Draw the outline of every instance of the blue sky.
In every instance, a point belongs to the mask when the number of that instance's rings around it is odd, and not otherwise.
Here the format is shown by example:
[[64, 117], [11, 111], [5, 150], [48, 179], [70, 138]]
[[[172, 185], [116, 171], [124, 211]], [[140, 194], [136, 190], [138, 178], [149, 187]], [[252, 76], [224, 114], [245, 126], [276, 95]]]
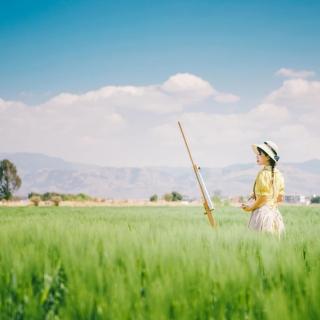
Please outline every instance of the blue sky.
[[[0, 149], [5, 152], [38, 152], [60, 157], [68, 160], [116, 166], [171, 165], [187, 165], [176, 124], [179, 119], [185, 123], [196, 153], [202, 165], [213, 166], [252, 161], [250, 144], [272, 139], [278, 143], [285, 161], [302, 161], [320, 157], [320, 129], [317, 121], [320, 117], [320, 39], [320, 1], [145, 1], [90, 1], [78, 0], [32, 1], [28, 0], [8, 1], [0, 0], [0, 134], [8, 138], [0, 140]], [[301, 152], [295, 153], [298, 144]]]
[[79, 92], [110, 84], [146, 84], [162, 82], [169, 76], [177, 72], [189, 72], [200, 76], [213, 83], [244, 96], [249, 103], [253, 102], [273, 86], [277, 80], [271, 76], [281, 67], [287, 67], [319, 71], [320, 43], [319, 39], [320, 23], [320, 1], [120, 1], [27, 1], [1, 1], [0, 20], [0, 97], [8, 99], [18, 99], [21, 92], [26, 93], [25, 98], [36, 102], [63, 91]]

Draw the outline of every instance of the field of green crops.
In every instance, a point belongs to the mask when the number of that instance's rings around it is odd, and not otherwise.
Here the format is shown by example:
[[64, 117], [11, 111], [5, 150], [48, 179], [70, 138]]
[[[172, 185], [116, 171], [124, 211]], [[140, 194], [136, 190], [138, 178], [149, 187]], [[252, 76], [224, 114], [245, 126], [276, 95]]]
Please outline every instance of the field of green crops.
[[117, 208], [88, 208], [31, 207], [27, 208], [0, 208], [0, 319], [157, 319], [320, 319], [320, 207], [282, 207], [282, 211], [287, 229], [286, 235], [280, 240], [269, 235], [255, 233], [247, 230], [246, 226], [249, 216], [236, 208], [225, 207], [218, 210], [217, 216], [220, 226], [215, 232], [211, 229], [200, 207], [139, 207]]

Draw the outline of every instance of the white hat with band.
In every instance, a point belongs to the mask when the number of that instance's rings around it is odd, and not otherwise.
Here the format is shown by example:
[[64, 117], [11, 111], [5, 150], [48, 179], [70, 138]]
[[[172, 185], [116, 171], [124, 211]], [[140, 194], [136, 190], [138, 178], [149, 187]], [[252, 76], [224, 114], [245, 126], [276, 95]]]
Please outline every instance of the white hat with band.
[[252, 147], [253, 151], [257, 154], [259, 154], [259, 152], [258, 148], [262, 149], [269, 157], [275, 161], [277, 161], [281, 158], [278, 155], [278, 151], [279, 149], [277, 145], [274, 142], [270, 141], [266, 141], [262, 144], [253, 144]]

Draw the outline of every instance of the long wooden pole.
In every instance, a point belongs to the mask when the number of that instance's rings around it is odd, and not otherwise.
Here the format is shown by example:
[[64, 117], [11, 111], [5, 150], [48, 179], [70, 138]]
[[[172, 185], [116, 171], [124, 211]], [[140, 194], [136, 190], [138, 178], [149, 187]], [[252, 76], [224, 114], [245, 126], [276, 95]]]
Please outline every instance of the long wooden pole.
[[180, 122], [178, 122], [179, 127], [190, 159], [192, 164], [192, 166], [196, 176], [196, 179], [198, 183], [203, 201], [203, 205], [205, 210], [205, 212], [212, 227], [217, 227], [217, 223], [212, 213], [214, 210], [214, 208], [209, 195], [206, 187], [204, 183], [204, 181], [200, 172], [200, 168], [194, 163], [188, 143]]

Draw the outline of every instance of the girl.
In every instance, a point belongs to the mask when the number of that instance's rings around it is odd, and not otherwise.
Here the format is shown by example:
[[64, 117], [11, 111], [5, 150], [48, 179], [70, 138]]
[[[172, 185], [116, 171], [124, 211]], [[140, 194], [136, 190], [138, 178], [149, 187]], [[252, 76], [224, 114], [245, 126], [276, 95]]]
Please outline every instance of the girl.
[[258, 174], [255, 181], [253, 189], [253, 195], [251, 196], [252, 202], [251, 204], [242, 204], [242, 209], [248, 212], [252, 212], [248, 226], [251, 229], [273, 233], [280, 235], [284, 232], [284, 225], [282, 217], [278, 209], [278, 203], [283, 201], [284, 189], [284, 180], [280, 171], [275, 167], [279, 159], [277, 145], [271, 141], [267, 141], [262, 144], [256, 144], [252, 145], [253, 150], [257, 156], [257, 164], [263, 166], [262, 170]]

